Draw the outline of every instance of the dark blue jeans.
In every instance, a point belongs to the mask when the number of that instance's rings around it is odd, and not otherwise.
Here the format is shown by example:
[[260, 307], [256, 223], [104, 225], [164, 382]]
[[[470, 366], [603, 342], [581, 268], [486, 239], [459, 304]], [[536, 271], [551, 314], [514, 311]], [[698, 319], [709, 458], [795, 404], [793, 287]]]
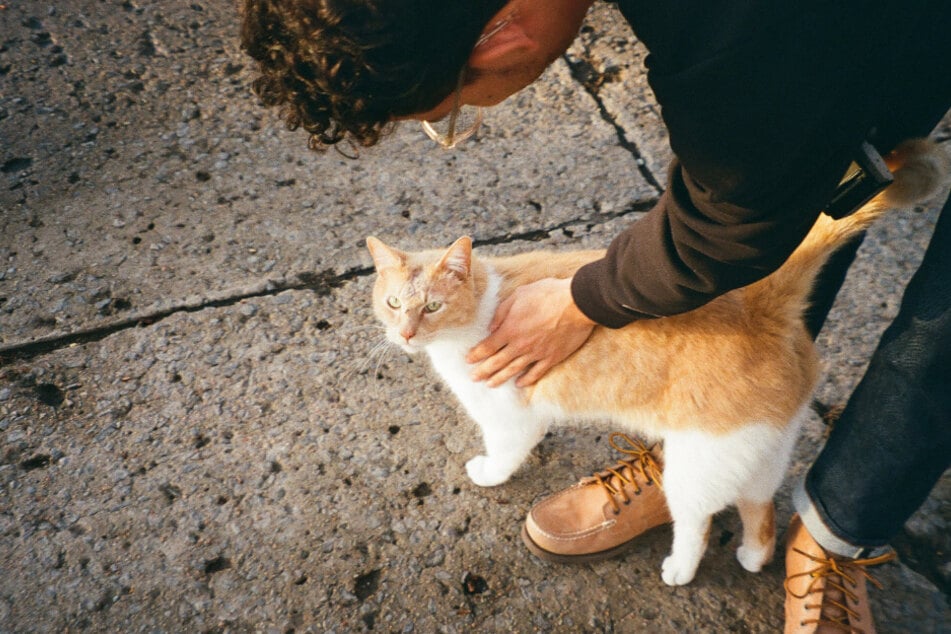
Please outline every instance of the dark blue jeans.
[[[860, 556], [866, 550], [884, 546], [921, 504], [951, 461], [951, 199], [944, 205], [922, 263], [905, 291], [899, 313], [882, 337], [867, 370], [793, 500], [812, 536], [824, 547], [841, 555]], [[951, 106], [951, 77], [946, 70], [951, 60], [951, 40], [946, 34], [951, 2], [936, 0], [920, 13], [915, 40], [908, 44], [902, 73], [888, 80], [869, 140], [884, 153], [908, 138], [927, 136]], [[806, 322], [814, 336], [819, 331], [861, 240], [857, 240], [834, 256], [820, 276]]]
[[[838, 554], [856, 556], [886, 544], [921, 504], [951, 461], [951, 198], [944, 205], [924, 259], [905, 292], [898, 316], [884, 333], [862, 381], [855, 390], [805, 480], [806, 501], [799, 492], [795, 503], [801, 514], [810, 500], [817, 518], [832, 535], [851, 547], [847, 553], [833, 538], [831, 544], [807, 521], [807, 528], [822, 545]], [[810, 327], [817, 333], [829, 304], [855, 251], [849, 248], [827, 267], [825, 278], [816, 293], [819, 298], [816, 311], [809, 316]]]

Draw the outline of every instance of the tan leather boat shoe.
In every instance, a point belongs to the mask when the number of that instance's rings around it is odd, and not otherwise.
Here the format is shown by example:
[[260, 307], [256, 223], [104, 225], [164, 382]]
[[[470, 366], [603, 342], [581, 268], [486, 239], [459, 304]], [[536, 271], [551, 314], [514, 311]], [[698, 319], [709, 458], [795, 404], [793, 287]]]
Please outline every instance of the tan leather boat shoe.
[[662, 452], [659, 446], [648, 449], [643, 443], [616, 432], [610, 439], [612, 446], [628, 456], [614, 465], [538, 502], [529, 512], [522, 531], [523, 541], [532, 553], [543, 559], [560, 563], [581, 563], [601, 560], [616, 556], [631, 546], [636, 537], [657, 526], [672, 522], [662, 488]]
[[894, 559], [894, 552], [868, 559], [850, 559], [831, 556], [815, 542], [802, 523], [798, 515], [794, 515], [787, 536], [786, 569], [785, 634], [826, 634], [846, 632], [850, 634], [875, 634], [875, 628], [868, 600], [866, 581], [882, 587], [865, 568]]

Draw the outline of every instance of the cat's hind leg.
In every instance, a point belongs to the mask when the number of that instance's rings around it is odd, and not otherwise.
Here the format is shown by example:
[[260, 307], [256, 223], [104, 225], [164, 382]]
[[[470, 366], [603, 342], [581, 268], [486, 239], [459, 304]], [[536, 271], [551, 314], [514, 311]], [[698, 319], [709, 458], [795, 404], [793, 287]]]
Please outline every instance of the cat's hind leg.
[[776, 537], [774, 508], [773, 499], [785, 476], [803, 418], [808, 414], [805, 406], [794, 418], [789, 426], [775, 437], [774, 443], [766, 443], [757, 468], [753, 472], [752, 476], [742, 485], [737, 506], [743, 526], [742, 542], [737, 551], [737, 559], [743, 568], [751, 572], [759, 572], [765, 564], [771, 560], [774, 553]]
[[712, 516], [732, 501], [731, 494], [736, 490], [729, 472], [724, 472], [722, 450], [717, 438], [700, 432], [675, 432], [665, 435], [663, 486], [673, 521], [673, 541], [671, 553], [662, 563], [662, 579], [666, 584], [674, 586], [687, 584], [693, 579], [706, 547]]
[[[670, 432], [665, 435], [665, 461], [663, 485], [673, 522], [673, 543], [671, 553], [663, 562], [662, 579], [669, 585], [682, 585], [692, 581], [707, 544], [707, 535], [713, 515], [741, 499], [759, 504], [745, 506], [750, 521], [759, 527], [766, 516], [765, 502], [770, 502], [779, 480], [772, 478], [761, 491], [754, 491], [751, 497], [746, 496], [751, 482], [755, 482], [762, 465], [771, 461], [782, 432], [766, 424], [750, 424], [727, 434], [712, 434], [695, 430]], [[756, 553], [746, 548], [744, 557], [749, 556], [748, 562], [752, 568], [765, 553], [762, 549]]]
[[737, 550], [737, 559], [744, 569], [750, 572], [759, 572], [765, 564], [771, 560], [775, 547], [775, 522], [774, 505], [772, 499], [762, 502], [740, 499], [737, 504], [743, 527], [742, 545]]
[[706, 549], [712, 514], [691, 512], [687, 513], [676, 512], [671, 508], [674, 536], [671, 554], [662, 563], [662, 578], [665, 583], [672, 586], [684, 585], [693, 580], [700, 561]]

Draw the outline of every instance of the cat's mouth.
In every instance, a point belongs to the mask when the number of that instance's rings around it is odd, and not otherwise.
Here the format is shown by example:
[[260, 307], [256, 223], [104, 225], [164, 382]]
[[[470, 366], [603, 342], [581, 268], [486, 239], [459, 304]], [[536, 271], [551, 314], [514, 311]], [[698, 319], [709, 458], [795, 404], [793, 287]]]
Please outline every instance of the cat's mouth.
[[406, 340], [401, 337], [391, 337], [391, 341], [401, 348], [405, 352], [409, 354], [416, 354], [424, 350], [424, 342], [420, 341], [415, 338], [407, 342]]

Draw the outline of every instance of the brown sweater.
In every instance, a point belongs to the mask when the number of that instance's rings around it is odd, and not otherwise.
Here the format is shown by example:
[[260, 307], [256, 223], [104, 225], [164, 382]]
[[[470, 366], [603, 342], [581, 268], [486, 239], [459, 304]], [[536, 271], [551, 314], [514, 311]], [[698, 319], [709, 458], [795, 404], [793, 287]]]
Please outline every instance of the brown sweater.
[[[676, 159], [670, 167], [668, 188], [654, 208], [613, 240], [605, 258], [581, 268], [572, 282], [572, 294], [581, 311], [600, 324], [616, 328], [640, 318], [677, 314], [697, 307], [730, 290], [754, 282], [776, 269], [798, 245], [831, 195], [858, 145], [879, 127], [880, 151], [900, 140], [889, 126], [893, 100], [909, 98], [907, 85], [923, 64], [942, 89], [929, 88], [949, 108], [951, 55], [948, 44], [921, 44], [923, 23], [951, 23], [947, 0], [914, 0], [903, 3], [849, 0], [618, 0], [619, 7], [650, 52], [646, 62], [649, 82], [659, 102]], [[935, 42], [951, 39], [933, 27]]]

